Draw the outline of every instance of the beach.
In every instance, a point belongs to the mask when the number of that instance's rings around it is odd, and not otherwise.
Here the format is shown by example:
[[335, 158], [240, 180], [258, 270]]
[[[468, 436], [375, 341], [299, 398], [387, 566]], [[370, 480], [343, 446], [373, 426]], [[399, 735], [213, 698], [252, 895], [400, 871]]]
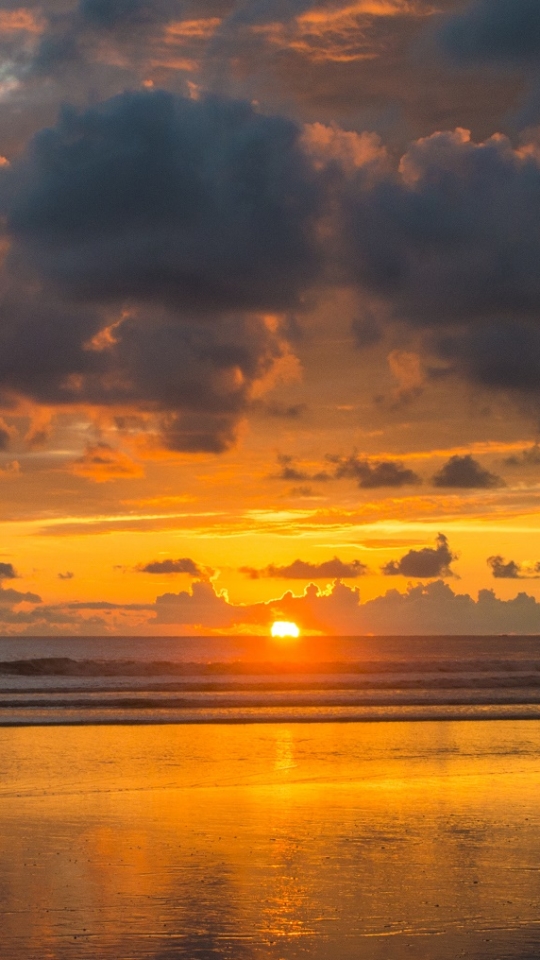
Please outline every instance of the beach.
[[0, 786], [2, 927], [2, 960], [97, 958], [110, 960], [242, 958], [368, 960], [451, 960], [461, 956], [495, 960], [533, 959], [540, 952], [540, 728], [535, 721], [494, 721], [488, 722], [142, 725], [27, 727], [0, 730], [3, 775]]

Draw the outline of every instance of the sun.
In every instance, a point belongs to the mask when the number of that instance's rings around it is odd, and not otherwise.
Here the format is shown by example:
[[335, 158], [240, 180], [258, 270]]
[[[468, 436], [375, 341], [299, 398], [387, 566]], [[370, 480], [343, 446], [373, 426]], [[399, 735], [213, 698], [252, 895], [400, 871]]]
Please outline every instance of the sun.
[[299, 627], [293, 622], [281, 621], [277, 621], [272, 624], [271, 631], [271, 636], [275, 638], [298, 638], [300, 635]]

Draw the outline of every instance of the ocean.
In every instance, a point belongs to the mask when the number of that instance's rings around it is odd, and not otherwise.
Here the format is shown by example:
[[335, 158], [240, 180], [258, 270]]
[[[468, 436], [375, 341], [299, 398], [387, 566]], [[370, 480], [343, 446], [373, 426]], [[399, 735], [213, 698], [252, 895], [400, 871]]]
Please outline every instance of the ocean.
[[0, 725], [210, 723], [421, 720], [540, 719], [540, 636], [462, 636], [458, 637], [305, 637], [299, 640], [278, 641], [260, 637], [122, 637], [0, 638]]

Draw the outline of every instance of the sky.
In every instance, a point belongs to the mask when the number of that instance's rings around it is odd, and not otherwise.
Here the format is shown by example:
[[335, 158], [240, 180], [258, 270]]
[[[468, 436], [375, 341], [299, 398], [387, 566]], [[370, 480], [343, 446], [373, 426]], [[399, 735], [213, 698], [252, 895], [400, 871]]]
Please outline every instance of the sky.
[[540, 6], [535, 0], [85, 0], [1, 1], [0, 25], [0, 631], [6, 634], [267, 634], [274, 619], [294, 620], [306, 634], [540, 634]]

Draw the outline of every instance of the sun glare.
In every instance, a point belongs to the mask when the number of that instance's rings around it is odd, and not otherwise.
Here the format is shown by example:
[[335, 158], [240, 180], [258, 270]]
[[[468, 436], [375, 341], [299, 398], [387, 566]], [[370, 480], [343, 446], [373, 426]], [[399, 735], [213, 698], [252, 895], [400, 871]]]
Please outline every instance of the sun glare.
[[271, 628], [271, 636], [275, 638], [298, 638], [300, 634], [300, 630], [296, 624], [292, 622], [282, 621], [275, 621]]

